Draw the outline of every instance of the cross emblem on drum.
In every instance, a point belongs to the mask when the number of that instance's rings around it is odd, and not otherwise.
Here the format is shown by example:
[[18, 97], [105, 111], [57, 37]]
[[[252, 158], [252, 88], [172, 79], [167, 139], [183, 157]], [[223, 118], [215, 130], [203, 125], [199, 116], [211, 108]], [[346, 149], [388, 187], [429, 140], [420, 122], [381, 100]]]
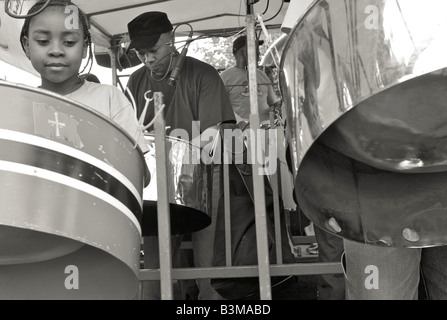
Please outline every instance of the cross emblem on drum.
[[48, 123], [52, 126], [56, 127], [56, 137], [60, 137], [60, 128], [63, 128], [67, 125], [64, 123], [59, 122], [59, 117], [58, 112], [55, 112], [55, 121], [51, 120], [48, 120]]

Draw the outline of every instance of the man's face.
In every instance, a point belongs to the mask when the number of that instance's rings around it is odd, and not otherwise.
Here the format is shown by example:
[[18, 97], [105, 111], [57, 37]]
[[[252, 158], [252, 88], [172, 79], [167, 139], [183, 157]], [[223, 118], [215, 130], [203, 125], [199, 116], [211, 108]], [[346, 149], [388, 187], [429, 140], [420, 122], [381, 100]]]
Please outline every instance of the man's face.
[[[242, 54], [245, 59], [245, 64], [248, 65], [248, 48], [249, 47], [245, 46], [240, 49], [240, 50]], [[258, 64], [260, 57], [260, 53], [259, 46], [257, 46], [256, 53], [256, 61]]]
[[155, 74], [159, 76], [164, 76], [168, 71], [171, 61], [170, 57], [173, 52], [173, 48], [171, 44], [170, 33], [166, 33], [161, 35], [158, 41], [155, 46], [149, 49], [145, 49], [135, 48], [137, 55], [142, 62]]

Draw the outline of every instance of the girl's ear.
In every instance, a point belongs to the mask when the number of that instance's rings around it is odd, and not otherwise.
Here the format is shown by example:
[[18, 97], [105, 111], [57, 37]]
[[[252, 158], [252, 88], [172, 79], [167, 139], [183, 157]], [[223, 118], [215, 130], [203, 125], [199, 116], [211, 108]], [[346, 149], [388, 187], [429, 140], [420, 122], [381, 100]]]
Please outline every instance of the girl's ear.
[[28, 37], [24, 36], [22, 39], [23, 46], [25, 51], [25, 53], [29, 60], [30, 58], [31, 60], [30, 55], [29, 45], [29, 41]]

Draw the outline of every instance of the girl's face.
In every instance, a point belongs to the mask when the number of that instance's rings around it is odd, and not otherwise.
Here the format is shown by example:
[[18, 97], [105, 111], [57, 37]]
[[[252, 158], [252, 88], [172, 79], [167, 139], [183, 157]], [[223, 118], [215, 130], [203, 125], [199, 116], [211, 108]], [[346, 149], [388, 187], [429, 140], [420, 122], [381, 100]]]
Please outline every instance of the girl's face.
[[30, 24], [28, 37], [26, 38], [25, 51], [33, 66], [41, 75], [43, 84], [47, 82], [55, 84], [61, 84], [65, 82], [78, 81], [78, 74], [82, 61], [87, 56], [87, 47], [81, 22], [78, 28], [70, 29], [66, 29], [66, 24], [70, 26], [70, 18], [68, 14], [64, 13], [64, 7], [49, 7], [43, 12], [32, 18]]

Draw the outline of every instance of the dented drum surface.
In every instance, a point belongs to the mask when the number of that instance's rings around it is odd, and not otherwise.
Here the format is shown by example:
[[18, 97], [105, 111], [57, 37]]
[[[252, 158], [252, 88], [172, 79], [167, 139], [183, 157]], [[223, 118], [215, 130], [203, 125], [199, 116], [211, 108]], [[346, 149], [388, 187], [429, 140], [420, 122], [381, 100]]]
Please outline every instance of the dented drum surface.
[[[213, 169], [211, 164], [205, 164], [201, 159], [201, 149], [184, 140], [168, 136], [165, 141], [167, 156], [167, 161], [166, 165], [168, 188], [168, 197], [170, 213], [171, 234], [176, 235], [184, 234], [198, 231], [210, 225], [211, 221], [211, 212]], [[157, 177], [155, 139], [154, 134], [146, 134], [145, 138], [150, 151], [145, 154], [146, 163], [149, 169], [151, 177], [150, 184], [143, 190], [144, 208], [142, 221], [143, 236], [152, 236], [158, 234], [157, 202], [158, 198], [157, 193]]]
[[144, 156], [131, 137], [110, 120], [82, 105], [50, 92], [19, 85], [0, 82], [1, 109], [0, 130], [0, 265], [0, 299], [134, 299], [138, 291], [141, 232], [142, 197], [144, 181]]
[[[401, 247], [423, 247], [447, 244], [447, 111], [447, 42], [446, 38], [447, 22], [443, 13], [447, 7], [447, 2], [440, 0], [420, 1], [330, 0], [314, 2], [296, 23], [289, 37], [281, 61], [281, 88], [287, 113], [287, 137], [291, 153], [295, 182], [295, 191], [299, 204], [308, 217], [324, 229], [348, 239], [375, 245]], [[335, 218], [341, 228], [340, 233], [327, 222]]]

